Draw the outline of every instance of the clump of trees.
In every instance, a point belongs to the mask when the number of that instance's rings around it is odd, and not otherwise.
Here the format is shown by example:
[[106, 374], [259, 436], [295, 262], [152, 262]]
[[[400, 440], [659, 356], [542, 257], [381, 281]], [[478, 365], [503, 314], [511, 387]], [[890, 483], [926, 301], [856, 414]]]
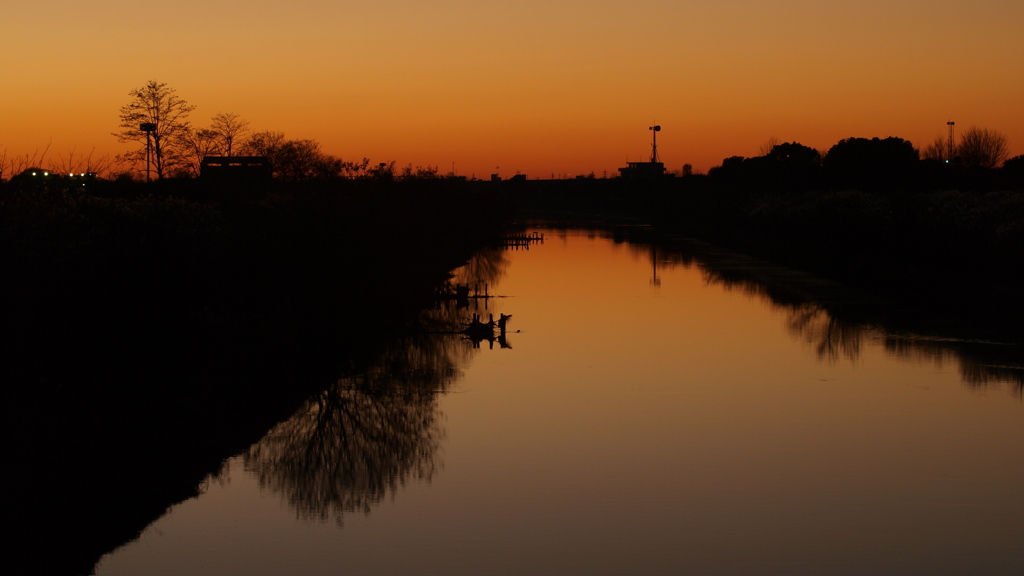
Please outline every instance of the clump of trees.
[[741, 191], [800, 191], [814, 188], [864, 190], [987, 189], [997, 187], [1024, 187], [1024, 161], [1008, 159], [1008, 139], [999, 132], [985, 128], [972, 127], [964, 132], [950, 153], [949, 140], [940, 136], [919, 152], [910, 141], [895, 137], [879, 138], [846, 138], [835, 144], [824, 154], [796, 142], [779, 143], [774, 137], [761, 147], [762, 155], [750, 158], [735, 156], [724, 159], [721, 165], [710, 170], [708, 175], [717, 188]]
[[338, 157], [323, 152], [318, 142], [310, 139], [286, 139], [283, 132], [269, 131], [262, 131], [253, 134], [241, 147], [242, 154], [267, 157], [272, 167], [274, 176], [285, 181], [320, 180], [334, 178], [352, 178], [365, 177], [370, 174], [368, 157], [357, 161], [345, 161]]
[[[350, 162], [324, 152], [317, 141], [310, 139], [288, 139], [283, 132], [266, 130], [251, 132], [249, 122], [237, 114], [226, 112], [216, 114], [206, 128], [194, 128], [188, 117], [196, 109], [165, 83], [152, 80], [144, 85], [129, 92], [130, 99], [120, 112], [120, 131], [113, 133], [121, 142], [134, 143], [135, 148], [117, 157], [117, 161], [126, 167], [129, 173], [153, 168], [157, 178], [198, 176], [204, 160], [210, 156], [265, 156], [272, 167], [274, 176], [287, 181], [334, 178], [372, 177], [383, 172], [380, 168], [372, 169], [368, 158]], [[393, 176], [393, 162], [386, 171]]]
[[919, 159], [919, 154], [910, 141], [895, 137], [882, 138], [849, 138], [842, 140], [829, 149], [822, 162], [822, 168], [827, 181], [836, 188], [870, 189], [884, 189], [903, 188], [909, 185], [915, 173]]
[[712, 168], [709, 173], [713, 181], [732, 189], [760, 190], [767, 189], [806, 189], [819, 185], [822, 156], [817, 150], [796, 142], [778, 143], [773, 137], [761, 150], [768, 149], [764, 155], [751, 158], [736, 156], [725, 159], [720, 167]]
[[196, 107], [178, 96], [175, 90], [164, 83], [151, 80], [143, 86], [129, 92], [130, 101], [119, 110], [120, 130], [114, 134], [121, 143], [134, 143], [135, 147], [115, 158], [131, 172], [140, 170], [141, 165], [148, 172], [152, 166], [158, 180], [167, 177], [198, 176], [201, 164], [207, 156], [233, 155], [248, 131], [249, 122], [234, 113], [224, 112], [216, 114], [207, 128], [193, 128], [189, 116]]
[[136, 147], [116, 157], [129, 174], [153, 168], [156, 178], [199, 176], [203, 160], [210, 156], [260, 156], [268, 158], [274, 178], [289, 182], [334, 179], [422, 180], [441, 177], [437, 167], [408, 167], [396, 173], [394, 162], [371, 164], [367, 157], [352, 162], [324, 152], [317, 141], [310, 139], [287, 139], [283, 132], [267, 130], [251, 132], [249, 122], [236, 113], [223, 112], [213, 116], [208, 127], [194, 128], [190, 121], [190, 115], [196, 108], [180, 97], [167, 84], [153, 80], [129, 93], [130, 101], [120, 109], [120, 130], [114, 133], [122, 143], [134, 143]]
[[1002, 169], [1009, 181], [1024, 183], [1024, 155], [1019, 155], [1006, 160], [1003, 164]]

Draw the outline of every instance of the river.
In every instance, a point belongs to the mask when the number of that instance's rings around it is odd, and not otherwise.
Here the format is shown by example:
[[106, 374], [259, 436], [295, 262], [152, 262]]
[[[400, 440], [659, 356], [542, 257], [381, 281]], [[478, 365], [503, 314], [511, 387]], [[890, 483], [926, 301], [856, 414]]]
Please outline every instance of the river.
[[[470, 286], [468, 299], [453, 295], [425, 314], [418, 334], [397, 343], [372, 368], [340, 379], [205, 482], [201, 495], [173, 507], [134, 541], [103, 557], [96, 570], [99, 575], [425, 574], [1021, 574], [1024, 563], [1024, 409], [1021, 392], [1020, 344], [921, 332], [872, 316], [873, 305], [839, 286], [689, 242], [663, 243], [619, 231], [537, 229], [526, 232], [543, 240], [481, 254], [452, 280]], [[483, 322], [511, 315], [503, 333], [495, 325], [474, 336], [458, 333], [476, 315]]]

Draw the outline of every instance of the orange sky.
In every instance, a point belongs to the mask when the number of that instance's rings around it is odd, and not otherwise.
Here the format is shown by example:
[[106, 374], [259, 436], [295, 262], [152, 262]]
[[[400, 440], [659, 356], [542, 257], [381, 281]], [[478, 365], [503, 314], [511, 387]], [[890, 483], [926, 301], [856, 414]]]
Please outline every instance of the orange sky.
[[123, 0], [39, 0], [6, 7], [0, 45], [6, 57], [0, 103], [0, 154], [19, 155], [46, 149], [49, 160], [74, 153], [114, 154], [123, 149], [112, 135], [128, 92], [152, 79], [167, 83], [196, 107], [192, 123], [204, 127], [217, 112], [239, 113], [256, 129], [282, 130], [289, 138], [316, 138], [326, 151], [345, 158], [436, 166], [466, 175], [526, 173], [534, 178], [608, 171], [650, 155], [650, 125], [660, 123], [659, 152], [670, 171], [689, 163], [702, 172], [731, 155], [753, 156], [770, 136], [825, 149], [844, 137], [900, 136], [923, 148], [954, 119], [959, 129], [975, 125], [999, 130], [1009, 138], [1011, 155], [1024, 154], [1024, 33], [1024, 4], [1018, 0], [978, 0], [970, 4], [945, 0], [903, 0], [839, 2], [720, 0], [716, 2], [573, 0], [442, 0], [430, 3], [399, 0], [353, 3], [322, 0], [131, 2]]

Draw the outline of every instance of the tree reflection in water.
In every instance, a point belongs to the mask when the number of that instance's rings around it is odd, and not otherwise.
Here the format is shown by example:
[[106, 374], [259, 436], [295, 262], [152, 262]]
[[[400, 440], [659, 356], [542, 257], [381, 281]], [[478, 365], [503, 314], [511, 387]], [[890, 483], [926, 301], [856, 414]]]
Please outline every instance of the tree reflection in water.
[[831, 315], [822, 306], [812, 303], [792, 307], [788, 312], [787, 327], [790, 332], [802, 338], [814, 346], [818, 357], [834, 361], [842, 357], [853, 360], [858, 358], [861, 352], [861, 343], [869, 329], [862, 325], [845, 322]]
[[436, 397], [432, 389], [402, 389], [368, 375], [341, 380], [309, 401], [291, 418], [275, 427], [258, 443], [252, 446], [244, 458], [245, 468], [258, 476], [261, 487], [282, 494], [301, 518], [325, 520], [332, 516], [340, 524], [345, 513], [360, 511], [366, 513], [386, 496], [410, 480], [429, 480], [439, 467], [437, 454], [443, 432], [439, 425]]
[[990, 384], [1009, 383], [1014, 385], [1017, 393], [1024, 395], [1024, 360], [1019, 345], [993, 342], [933, 337], [914, 335], [886, 334], [883, 343], [887, 352], [899, 358], [921, 361], [932, 361], [938, 366], [951, 361], [958, 363], [958, 370], [964, 383], [972, 387], [982, 387]]
[[835, 361], [841, 358], [855, 360], [860, 356], [863, 342], [870, 339], [880, 341], [886, 353], [903, 360], [934, 363], [938, 367], [951, 362], [956, 363], [962, 381], [969, 386], [977, 387], [1001, 383], [1011, 383], [1018, 393], [1024, 393], [1024, 370], [1020, 345], [946, 337], [924, 336], [912, 333], [890, 332], [871, 323], [852, 321], [833, 314], [824, 306], [814, 303], [799, 305], [785, 305], [787, 313], [787, 327], [796, 336], [802, 338], [813, 346], [819, 358]]
[[874, 302], [835, 283], [776, 266], [692, 240], [659, 236], [653, 229], [621, 227], [603, 235], [617, 242], [626, 242], [635, 253], [649, 256], [655, 279], [659, 269], [697, 266], [708, 283], [742, 291], [761, 298], [770, 305], [785, 312], [787, 327], [793, 335], [810, 343], [820, 358], [830, 361], [859, 358], [866, 340], [879, 340], [886, 352], [900, 359], [937, 363], [956, 362], [963, 382], [972, 387], [1010, 383], [1018, 394], [1024, 395], [1024, 346], [1019, 341], [993, 342], [960, 333], [952, 327], [940, 333], [930, 324], [923, 325], [903, 314], [896, 314], [884, 303]]
[[[302, 519], [325, 521], [331, 517], [341, 526], [346, 513], [361, 512], [367, 515], [374, 506], [410, 481], [429, 481], [441, 466], [439, 452], [445, 433], [436, 397], [461, 376], [460, 368], [476, 350], [459, 332], [481, 308], [490, 305], [487, 299], [470, 304], [444, 300], [422, 313], [411, 335], [398, 339], [368, 367], [343, 378], [308, 401], [288, 420], [277, 425], [244, 455], [244, 468], [257, 476], [261, 487], [282, 495]], [[495, 283], [503, 274], [508, 259], [499, 248], [478, 253], [467, 265], [455, 271], [449, 283]]]
[[495, 285], [503, 278], [509, 262], [505, 248], [493, 247], [480, 250], [463, 266], [453, 271], [451, 282], [455, 284], [473, 284], [482, 282]]

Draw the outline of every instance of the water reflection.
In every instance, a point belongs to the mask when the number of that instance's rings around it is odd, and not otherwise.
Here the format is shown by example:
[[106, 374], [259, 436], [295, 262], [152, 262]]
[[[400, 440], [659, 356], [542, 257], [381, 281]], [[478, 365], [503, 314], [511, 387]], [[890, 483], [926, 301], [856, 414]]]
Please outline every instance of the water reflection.
[[831, 315], [820, 305], [809, 303], [795, 306], [788, 312], [787, 327], [790, 332], [802, 338], [813, 345], [819, 358], [834, 360], [843, 357], [853, 360], [860, 355], [862, 342], [867, 335], [874, 332], [862, 325], [845, 322]]
[[340, 525], [347, 513], [360, 512], [367, 514], [377, 504], [409, 482], [430, 480], [441, 467], [440, 448], [445, 435], [437, 397], [461, 376], [461, 369], [484, 341], [498, 342], [501, 348], [510, 348], [506, 335], [509, 316], [498, 312], [498, 320], [494, 320], [495, 304], [488, 290], [467, 295], [461, 286], [497, 285], [509, 261], [501, 249], [488, 249], [477, 254], [466, 265], [454, 271], [447, 284], [439, 288], [436, 306], [421, 313], [407, 336], [397, 339], [370, 365], [356, 369], [309, 400], [288, 420], [277, 425], [243, 455], [244, 468], [258, 478], [261, 488], [280, 494], [302, 519], [324, 521], [332, 519]]
[[[332, 516], [340, 525], [345, 513], [358, 512], [368, 513], [372, 507], [409, 480], [429, 480], [438, 468], [438, 447], [443, 436], [434, 391], [430, 386], [403, 387], [394, 384], [381, 367], [375, 373], [341, 380], [312, 399], [290, 419], [278, 425], [248, 451], [244, 458], [245, 469], [256, 474], [262, 487], [281, 494], [301, 518], [325, 520]], [[411, 364], [404, 367], [402, 374], [406, 381], [419, 380], [425, 385], [450, 379], [451, 367]]]
[[[359, 574], [410, 574], [429, 569], [448, 574], [578, 573], [595, 574], [892, 573], [1000, 573], [1021, 565], [1019, 517], [1024, 501], [1017, 497], [1024, 470], [1019, 402], [962, 389], [956, 374], [893, 361], [899, 353], [918, 362], [964, 362], [951, 346], [970, 345], [911, 333], [835, 285], [706, 247], [640, 239], [616, 246], [573, 234], [564, 245], [556, 238], [532, 253], [512, 254], [507, 280], [500, 250], [456, 273], [430, 309], [376, 361], [354, 367], [241, 457], [246, 469], [155, 527], [168, 535], [145, 539], [109, 566], [107, 574], [200, 573], [336, 573], [340, 566]], [[505, 329], [517, 350], [475, 348], [467, 327], [512, 313], [516, 320]], [[967, 358], [980, 359], [993, 347], [978, 342]], [[763, 300], [724, 293], [731, 290], [761, 294]], [[898, 349], [885, 358], [878, 344]]]
[[875, 325], [850, 321], [834, 315], [820, 304], [808, 303], [800, 305], [787, 305], [787, 326], [791, 333], [813, 345], [819, 358], [833, 361], [843, 358], [855, 361], [859, 356], [864, 342], [868, 340], [880, 342], [886, 352], [895, 358], [922, 363], [929, 362], [939, 366], [952, 362], [957, 363], [960, 376], [964, 383], [973, 386], [984, 386], [988, 384], [1012, 383], [1018, 392], [1024, 391], [1024, 370], [1021, 366], [1021, 351], [1019, 345], [987, 341], [972, 341], [950, 337], [930, 336], [912, 333], [891, 333]]
[[637, 256], [651, 259], [652, 287], [660, 286], [659, 270], [698, 265], [707, 283], [757, 296], [775, 308], [785, 312], [787, 329], [796, 337], [809, 343], [821, 359], [832, 361], [842, 359], [857, 360], [866, 341], [879, 341], [890, 355], [905, 360], [941, 363], [958, 361], [961, 378], [970, 386], [1010, 383], [1018, 393], [1024, 395], [1024, 346], [1019, 342], [995, 341], [965, 334], [947, 326], [927, 324], [888, 303], [872, 300], [839, 284], [794, 271], [781, 268], [692, 240], [662, 236], [651, 228], [624, 226], [592, 233], [626, 244]]
[[956, 361], [962, 380], [970, 386], [1011, 383], [1019, 393], [1024, 393], [1024, 350], [1019, 342], [1002, 342], [961, 335], [947, 328], [945, 332], [915, 324], [914, 319], [891, 314], [886, 303], [871, 301], [839, 285], [795, 272], [782, 271], [767, 273], [763, 264], [753, 264], [748, 267], [729, 265], [730, 259], [743, 257], [733, 255], [718, 259], [712, 253], [699, 261], [707, 281], [760, 296], [776, 308], [785, 310], [787, 327], [795, 337], [801, 338], [813, 346], [819, 358], [834, 362], [841, 358], [857, 360], [866, 341], [878, 341], [890, 355], [903, 360], [943, 364]]
[[856, 360], [860, 354], [863, 342], [867, 340], [879, 340], [886, 352], [899, 359], [920, 362], [932, 362], [939, 366], [949, 362], [957, 362], [960, 375], [964, 383], [974, 387], [992, 384], [1011, 383], [1019, 394], [1024, 392], [1024, 360], [1020, 344], [989, 341], [979, 341], [956, 337], [892, 331], [884, 324], [880, 327], [835, 315], [825, 307], [817, 304], [806, 304], [792, 307], [787, 311], [787, 325], [793, 333], [811, 343], [820, 358], [835, 360], [841, 357]]
[[1007, 383], [1014, 384], [1017, 394], [1024, 394], [1024, 362], [1019, 344], [985, 341], [973, 341], [949, 338], [914, 335], [889, 334], [884, 337], [883, 343], [887, 351], [899, 358], [934, 362], [939, 365], [949, 361], [957, 361], [959, 373], [964, 383], [974, 387], [983, 387], [990, 384]]

